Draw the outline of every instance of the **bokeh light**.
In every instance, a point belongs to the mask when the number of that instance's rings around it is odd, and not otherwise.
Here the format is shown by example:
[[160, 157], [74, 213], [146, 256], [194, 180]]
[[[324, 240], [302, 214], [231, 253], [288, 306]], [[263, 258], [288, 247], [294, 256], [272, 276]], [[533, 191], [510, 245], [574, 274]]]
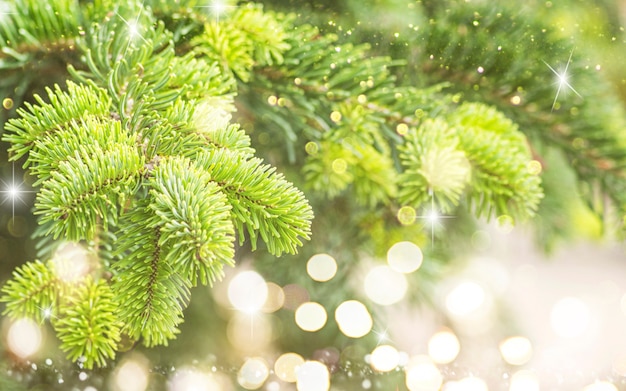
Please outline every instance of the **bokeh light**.
[[280, 356], [276, 361], [274, 365], [274, 371], [277, 376], [282, 380], [286, 382], [296, 382], [297, 378], [296, 374], [299, 367], [304, 364], [304, 359], [299, 354], [295, 353], [285, 353]]
[[399, 364], [400, 358], [398, 350], [394, 347], [389, 345], [379, 345], [372, 351], [370, 359], [370, 363], [373, 369], [380, 372], [387, 372], [391, 371], [396, 368]]
[[113, 379], [112, 383], [113, 391], [144, 391], [147, 389], [149, 382], [149, 377], [148, 360], [143, 356], [139, 354], [133, 354], [133, 355], [123, 360], [116, 368], [112, 375]]
[[337, 271], [337, 264], [335, 259], [331, 255], [323, 253], [313, 255], [308, 261], [307, 264], [307, 271], [309, 275], [312, 279], [316, 281], [323, 282], [327, 281], [333, 278]]
[[244, 388], [250, 390], [255, 390], [261, 387], [267, 379], [269, 375], [269, 370], [267, 365], [263, 359], [259, 358], [250, 358], [243, 364], [238, 373], [237, 378], [238, 383]]
[[167, 391], [225, 391], [221, 381], [213, 374], [206, 373], [196, 369], [183, 367], [183, 368], [177, 370], [169, 380], [167, 384]]
[[60, 245], [55, 252], [52, 258], [52, 262], [56, 276], [64, 282], [72, 283], [81, 281], [91, 270], [91, 263], [89, 254], [87, 249], [79, 243], [71, 242], [65, 242]]
[[573, 338], [578, 337], [585, 333], [590, 325], [591, 317], [590, 311], [587, 305], [580, 299], [573, 297], [566, 297], [556, 302], [552, 308], [550, 316], [550, 320], [553, 331], [559, 336], [565, 338]]
[[312, 332], [320, 330], [326, 323], [327, 319], [327, 314], [325, 308], [317, 302], [307, 302], [299, 306], [295, 312], [295, 322], [302, 330]]
[[4, 98], [2, 104], [4, 109], [9, 110], [12, 108], [13, 108], [14, 103], [12, 99], [10, 98]]
[[532, 345], [529, 339], [521, 336], [514, 336], [516, 337], [511, 337], [504, 340], [499, 344], [499, 350], [505, 362], [512, 365], [524, 365], [532, 358], [533, 350]]
[[397, 303], [403, 299], [408, 289], [408, 284], [406, 278], [403, 274], [397, 272], [385, 265], [381, 265], [373, 268], [369, 271], [364, 280], [364, 287], [366, 295], [374, 302], [381, 305], [389, 305]]
[[33, 321], [26, 318], [15, 320], [10, 326], [7, 335], [7, 344], [10, 351], [18, 357], [22, 359], [25, 359], [37, 353], [41, 346], [43, 338], [41, 328]]
[[585, 387], [584, 387], [583, 391], [618, 391], [618, 389], [613, 383], [606, 381], [598, 381]]
[[309, 301], [309, 294], [307, 290], [301, 286], [297, 284], [288, 284], [283, 287], [284, 298], [284, 302], [283, 306], [285, 309], [294, 310], [294, 311], [302, 304]]
[[364, 336], [370, 332], [373, 325], [372, 317], [366, 307], [361, 302], [354, 300], [350, 300], [342, 303], [338, 306], [335, 312], [335, 319], [342, 333], [347, 336], [353, 338], [359, 338]]
[[417, 216], [417, 212], [416, 211], [413, 207], [409, 206], [403, 206], [398, 210], [397, 214], [397, 218], [399, 222], [403, 225], [409, 225], [413, 224], [416, 220]]
[[538, 378], [535, 372], [528, 370], [521, 370], [513, 374], [510, 384], [509, 391], [540, 391], [540, 387], [539, 383]]
[[407, 388], [411, 391], [438, 391], [443, 383], [443, 377], [440, 371], [428, 357], [424, 356], [417, 356], [412, 359], [405, 369], [405, 381]]
[[249, 313], [253, 313], [259, 311], [266, 302], [268, 294], [268, 289], [265, 280], [257, 273], [253, 271], [243, 271], [236, 275], [230, 282], [228, 288], [228, 297], [230, 302], [233, 306], [237, 310]]
[[272, 282], [267, 282], [267, 298], [261, 310], [266, 313], [272, 313], [282, 308], [284, 304], [285, 300], [285, 295], [282, 288], [276, 284]]
[[330, 374], [326, 365], [318, 361], [307, 361], [299, 367], [296, 372], [296, 383], [297, 391], [328, 391], [330, 388]]
[[428, 351], [429, 355], [433, 361], [438, 364], [448, 364], [455, 360], [460, 351], [460, 343], [456, 335], [452, 332], [448, 330], [443, 330], [435, 334], [429, 339], [428, 346]]
[[251, 353], [266, 348], [272, 338], [272, 326], [267, 315], [259, 314], [254, 314], [236, 313], [229, 321], [227, 328], [227, 336], [232, 346], [241, 351], [247, 353]]
[[407, 241], [404, 241], [393, 244], [389, 249], [387, 253], [387, 260], [390, 267], [394, 270], [401, 273], [411, 273], [419, 269], [423, 261], [423, 254], [420, 248], [414, 243]]
[[462, 317], [467, 316], [479, 309], [485, 301], [486, 296], [482, 287], [474, 282], [463, 282], [455, 287], [446, 297], [446, 308], [450, 314], [456, 317]]
[[461, 379], [458, 383], [458, 389], [465, 391], [489, 391], [488, 387], [485, 381], [478, 377], [471, 376]]

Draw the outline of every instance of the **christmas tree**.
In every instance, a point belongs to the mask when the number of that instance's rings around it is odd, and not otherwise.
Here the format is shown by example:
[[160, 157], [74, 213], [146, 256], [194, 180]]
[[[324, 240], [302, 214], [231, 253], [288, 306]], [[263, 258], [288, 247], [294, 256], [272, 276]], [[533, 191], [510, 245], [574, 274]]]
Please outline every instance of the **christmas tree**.
[[[546, 254], [557, 252], [561, 244], [586, 238], [621, 238], [626, 217], [626, 85], [621, 67], [626, 40], [616, 4], [606, 1], [531, 2], [523, 6], [479, 1], [212, 2], [207, 0], [58, 1], [18, 0], [0, 3], [0, 42], [3, 202], [0, 218], [4, 352], [0, 383], [2, 390], [241, 390], [534, 390], [551, 382], [541, 377], [546, 353], [531, 353], [542, 346], [506, 308], [500, 293], [511, 291], [525, 274], [520, 266], [512, 278], [496, 264], [469, 256], [495, 249], [515, 224], [533, 232], [535, 245]], [[565, 342], [592, 335], [591, 304], [613, 300], [567, 296], [552, 305], [547, 325]], [[559, 386], [611, 391], [623, 387], [626, 364], [615, 351], [608, 367], [559, 380]], [[619, 279], [603, 291], [620, 295]]]

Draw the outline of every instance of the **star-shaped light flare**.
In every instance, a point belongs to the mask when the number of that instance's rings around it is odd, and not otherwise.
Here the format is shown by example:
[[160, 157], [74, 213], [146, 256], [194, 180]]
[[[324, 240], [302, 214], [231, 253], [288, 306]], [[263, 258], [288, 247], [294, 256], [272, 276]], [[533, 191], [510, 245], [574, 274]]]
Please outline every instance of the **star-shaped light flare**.
[[215, 16], [217, 24], [219, 22], [220, 16], [226, 13], [229, 9], [236, 8], [238, 6], [225, 4], [223, 0], [213, 0], [211, 5], [198, 6], [195, 7], [201, 8], [205, 8], [210, 9], [210, 12]]
[[[139, 11], [134, 19], [130, 21], [124, 18], [119, 12], [115, 11], [115, 15], [117, 15], [126, 25], [128, 29], [129, 38], [128, 43], [124, 51], [124, 56], [125, 56], [130, 46], [131, 42], [133, 38], [138, 37], [146, 43], [149, 43], [143, 36], [140, 31], [139, 19], [141, 15], [141, 11]], [[145, 0], [144, 0], [141, 5], [140, 9], [143, 10]]]
[[1, 0], [0, 1], [0, 20], [3, 16], [8, 15], [16, 14], [16, 12], [11, 12], [13, 11], [11, 6], [10, 6], [9, 2]]
[[35, 193], [35, 191], [29, 190], [24, 190], [21, 188], [24, 182], [16, 183], [15, 178], [15, 167], [13, 163], [12, 172], [12, 177], [10, 183], [5, 182], [4, 180], [0, 179], [2, 185], [2, 189], [0, 189], [0, 194], [4, 195], [1, 205], [8, 201], [12, 202], [11, 203], [12, 211], [12, 217], [15, 218], [15, 205], [16, 199], [26, 205], [22, 198], [23, 194], [28, 193]]
[[560, 92], [565, 86], [575, 93], [578, 97], [583, 98], [573, 87], [568, 81], [569, 77], [567, 72], [572, 58], [573, 52], [573, 48], [572, 50], [564, 70], [561, 72], [556, 71], [553, 67], [548, 64], [547, 62], [543, 61], [546, 66], [557, 76], [557, 82], [558, 86], [552, 106], [551, 111], [553, 111], [557, 102]]
[[434, 245], [434, 234], [436, 226], [441, 226], [441, 219], [454, 218], [456, 216], [449, 216], [443, 215], [436, 209], [434, 197], [432, 189], [429, 189], [429, 194], [431, 198], [431, 205], [430, 209], [425, 212], [425, 214], [416, 216], [417, 219], [421, 219], [431, 226], [431, 244]]

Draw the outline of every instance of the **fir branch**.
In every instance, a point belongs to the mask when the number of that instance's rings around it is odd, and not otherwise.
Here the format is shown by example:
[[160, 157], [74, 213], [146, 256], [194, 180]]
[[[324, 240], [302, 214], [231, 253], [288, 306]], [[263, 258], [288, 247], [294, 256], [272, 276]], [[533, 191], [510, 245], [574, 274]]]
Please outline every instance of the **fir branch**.
[[151, 199], [149, 208], [159, 219], [157, 224], [160, 234], [157, 246], [163, 249], [162, 258], [185, 280], [196, 286], [198, 278], [202, 284], [208, 284], [223, 276], [223, 265], [234, 265], [233, 256], [234, 229], [230, 216], [230, 205], [216, 184], [211, 182], [208, 174], [195, 169], [187, 159], [169, 158], [164, 161], [154, 170], [149, 182]]
[[34, 187], [49, 179], [53, 171], [57, 171], [61, 163], [78, 153], [83, 158], [90, 158], [104, 150], [115, 149], [121, 145], [134, 146], [137, 138], [122, 128], [120, 122], [90, 117], [78, 121], [72, 121], [65, 127], [54, 133], [48, 134], [36, 140], [28, 156], [27, 163], [31, 168], [31, 173], [39, 178], [34, 182]]
[[262, 12], [261, 6], [250, 3], [244, 7], [240, 7], [225, 21], [207, 23], [203, 33], [193, 39], [191, 43], [195, 46], [194, 51], [198, 55], [203, 55], [219, 64], [227, 74], [231, 73], [246, 83], [250, 78], [250, 73], [253, 67], [280, 64], [283, 60], [283, 52], [289, 48], [282, 26], [271, 13]]
[[427, 120], [418, 128], [408, 134], [404, 145], [399, 147], [401, 162], [405, 170], [398, 179], [400, 187], [398, 196], [400, 203], [409, 204], [419, 207], [433, 196], [437, 196], [438, 205], [443, 212], [449, 212], [458, 205], [461, 196], [465, 190], [471, 176], [471, 167], [463, 147], [459, 145], [460, 141], [457, 132], [442, 120]]
[[4, 134], [2, 140], [11, 143], [10, 151], [11, 155], [10, 159], [14, 161], [19, 159], [30, 151], [36, 141], [46, 136], [54, 133], [69, 126], [73, 120], [79, 120], [87, 115], [99, 117], [107, 117], [110, 112], [111, 100], [104, 90], [99, 89], [92, 84], [77, 84], [67, 81], [67, 93], [56, 84], [54, 90], [46, 88], [50, 103], [46, 103], [42, 97], [35, 95], [34, 97], [39, 105], [33, 105], [25, 101], [26, 109], [20, 108], [17, 112], [21, 118], [8, 120], [4, 129], [9, 132]]
[[78, 153], [60, 164], [58, 171], [51, 172], [52, 177], [43, 183], [35, 204], [35, 214], [40, 215], [40, 224], [52, 223], [47, 232], [56, 238], [62, 236], [70, 240], [91, 239], [100, 223], [106, 228], [109, 223], [117, 221], [118, 206], [123, 205], [133, 194], [138, 184], [138, 180], [144, 169], [144, 160], [135, 147], [119, 144], [112, 149], [99, 151], [93, 156]]
[[232, 213], [239, 236], [239, 242], [243, 243], [246, 231], [250, 238], [252, 247], [256, 248], [257, 235], [260, 235], [271, 254], [280, 255], [284, 252], [296, 253], [298, 246], [302, 245], [301, 238], [308, 240], [313, 213], [303, 194], [283, 178], [282, 174], [275, 173], [275, 169], [268, 165], [263, 165], [261, 160], [257, 158], [250, 159], [227, 150], [215, 150], [200, 153], [195, 159], [197, 166], [209, 172], [212, 181], [216, 182], [227, 196], [232, 208]]
[[50, 316], [52, 311], [56, 311], [58, 303], [58, 281], [50, 265], [38, 261], [28, 262], [14, 270], [12, 278], [2, 287], [0, 301], [6, 303], [6, 307], [3, 312], [3, 315], [7, 315], [13, 318], [27, 317], [35, 320], [41, 322]]
[[60, 349], [67, 353], [67, 358], [73, 361], [81, 360], [86, 369], [91, 369], [95, 366], [102, 367], [107, 366], [107, 359], [113, 359], [120, 339], [120, 324], [116, 315], [117, 303], [113, 302], [114, 296], [108, 283], [104, 280], [94, 281], [91, 277], [87, 277], [83, 282], [75, 287], [62, 303], [59, 309], [59, 316], [52, 322], [58, 337], [61, 342]]
[[118, 315], [123, 324], [122, 331], [134, 340], [142, 339], [145, 346], [165, 345], [180, 332], [176, 326], [183, 321], [182, 312], [189, 300], [190, 283], [182, 278], [163, 257], [164, 250], [159, 244], [161, 234], [159, 224], [160, 220], [148, 209], [147, 202], [143, 202], [124, 216], [119, 225], [119, 230], [124, 233], [125, 240], [121, 241], [116, 249], [118, 261], [111, 266], [114, 271], [112, 288], [115, 295], [115, 302], [120, 304], [118, 308]]

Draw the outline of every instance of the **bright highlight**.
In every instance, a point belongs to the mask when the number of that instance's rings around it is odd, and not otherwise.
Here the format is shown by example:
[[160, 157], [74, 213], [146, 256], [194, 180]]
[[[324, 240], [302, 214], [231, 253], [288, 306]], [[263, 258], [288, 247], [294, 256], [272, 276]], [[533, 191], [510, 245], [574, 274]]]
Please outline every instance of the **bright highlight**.
[[8, 331], [7, 340], [8, 348], [17, 356], [23, 359], [27, 358], [35, 354], [40, 349], [42, 342], [42, 334], [41, 330], [37, 324], [31, 320], [26, 318], [21, 318], [12, 323]]
[[389, 372], [396, 368], [399, 364], [400, 358], [399, 353], [395, 347], [388, 345], [380, 345], [374, 349], [371, 355], [371, 364], [372, 368], [380, 372]]
[[455, 334], [450, 331], [447, 330], [441, 331], [433, 335], [428, 342], [428, 351], [429, 355], [434, 362], [438, 364], [448, 364], [455, 360], [460, 351], [460, 343]]
[[422, 265], [423, 259], [423, 254], [420, 248], [414, 243], [407, 241], [402, 241], [391, 246], [387, 253], [387, 260], [390, 267], [394, 270], [401, 273], [411, 273], [417, 270]]
[[304, 363], [304, 359], [299, 354], [293, 353], [285, 353], [279, 357], [276, 361], [274, 365], [274, 371], [277, 376], [283, 381], [293, 383], [297, 381], [297, 371]]
[[312, 279], [316, 281], [323, 282], [327, 281], [333, 278], [337, 271], [337, 265], [336, 261], [333, 257], [328, 254], [322, 253], [311, 256], [307, 263], [307, 271], [309, 275]]
[[307, 302], [299, 306], [295, 312], [295, 322], [302, 330], [312, 332], [320, 330], [326, 323], [327, 319], [327, 314], [325, 308], [317, 302]]
[[297, 379], [296, 382], [297, 391], [328, 391], [330, 388], [330, 374], [327, 367], [323, 363], [316, 361], [307, 361], [298, 368], [296, 372]]
[[364, 336], [371, 331], [373, 324], [372, 318], [366, 307], [361, 302], [354, 300], [344, 302], [338, 306], [335, 312], [335, 319], [342, 333], [351, 338], [359, 338]]
[[231, 304], [238, 310], [243, 312], [252, 313], [259, 311], [264, 305], [267, 299], [268, 293], [267, 285], [264, 279], [257, 273], [253, 271], [245, 271], [236, 275], [230, 282], [228, 288], [228, 297]]
[[366, 295], [374, 302], [381, 305], [389, 305], [394, 304], [402, 300], [407, 292], [408, 286], [406, 278], [403, 274], [397, 272], [385, 265], [373, 267], [367, 275], [364, 281], [364, 287]]
[[237, 378], [238, 383], [244, 388], [248, 390], [255, 390], [261, 387], [267, 379], [269, 375], [269, 370], [264, 360], [260, 358], [252, 358], [245, 361], [238, 373]]

